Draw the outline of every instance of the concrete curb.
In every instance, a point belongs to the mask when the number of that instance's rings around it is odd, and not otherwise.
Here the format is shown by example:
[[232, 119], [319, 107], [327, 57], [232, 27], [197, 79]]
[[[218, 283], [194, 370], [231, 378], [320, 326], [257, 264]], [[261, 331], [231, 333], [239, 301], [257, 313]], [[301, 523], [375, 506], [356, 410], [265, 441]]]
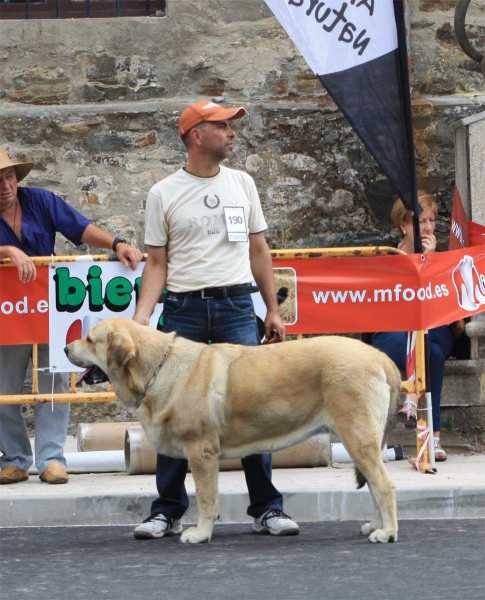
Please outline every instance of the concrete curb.
[[[74, 495], [67, 493], [62, 495], [46, 494], [39, 497], [30, 497], [11, 495], [7, 498], [0, 498], [0, 526], [7, 527], [82, 525], [126, 525], [139, 523], [148, 515], [151, 502], [156, 495], [144, 493], [124, 493], [100, 495]], [[412, 488], [397, 490], [398, 519], [440, 519], [463, 518], [485, 518], [485, 485], [466, 488]], [[335, 490], [323, 492], [307, 489], [297, 493], [281, 490], [285, 499], [285, 510], [297, 521], [319, 521], [368, 520], [372, 513], [371, 499], [367, 490]], [[220, 522], [229, 523], [252, 521], [246, 514], [248, 499], [247, 492], [222, 493], [219, 497]], [[197, 518], [195, 495], [190, 492], [191, 505], [183, 520], [187, 523], [194, 523]]]
[[[156, 496], [155, 475], [129, 476], [125, 473], [91, 473], [87, 474], [71, 474], [68, 485], [50, 485], [40, 482], [37, 476], [31, 476], [28, 481], [12, 485], [0, 485], [0, 527], [91, 525], [127, 525], [138, 524], [149, 515], [151, 503]], [[438, 472], [434, 475], [417, 473], [406, 460], [385, 463], [389, 474], [396, 487], [399, 519], [485, 518], [485, 454], [450, 455], [446, 463], [438, 463]], [[368, 520], [372, 513], [371, 499], [367, 487], [356, 491], [353, 465], [346, 463], [323, 467], [273, 470], [273, 483], [284, 494], [284, 510], [298, 521], [313, 521]], [[220, 522], [226, 523], [251, 522], [246, 513], [249, 502], [243, 471], [224, 471], [219, 474], [219, 500]], [[193, 523], [198, 519], [193, 477], [188, 473], [185, 484], [192, 504], [183, 519], [188, 523]]]

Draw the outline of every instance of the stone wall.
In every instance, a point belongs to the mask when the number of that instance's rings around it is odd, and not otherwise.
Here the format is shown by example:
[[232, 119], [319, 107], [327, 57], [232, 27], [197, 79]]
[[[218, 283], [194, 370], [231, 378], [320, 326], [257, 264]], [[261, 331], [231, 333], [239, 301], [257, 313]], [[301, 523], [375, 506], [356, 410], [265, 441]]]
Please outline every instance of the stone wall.
[[[0, 75], [0, 143], [20, 158], [34, 159], [37, 167], [25, 184], [51, 188], [98, 223], [142, 246], [145, 195], [152, 184], [184, 163], [184, 149], [176, 135], [176, 118], [186, 104], [202, 97], [223, 96], [230, 103], [243, 103], [250, 109], [250, 116], [238, 125], [239, 143], [231, 165], [247, 170], [256, 178], [270, 226], [269, 241], [273, 247], [326, 246], [387, 243], [395, 239], [388, 218], [392, 192], [388, 183], [262, 0], [180, 0], [167, 3], [166, 18], [27, 21], [0, 21], [0, 53], [4, 68]], [[412, 43], [414, 72], [416, 144], [420, 185], [438, 194], [440, 205], [439, 237], [442, 248], [446, 245], [453, 183], [453, 121], [484, 108], [484, 82], [477, 65], [459, 50], [452, 31], [454, 1], [414, 0], [412, 4]], [[477, 46], [485, 40], [485, 6], [481, 0], [469, 6], [470, 35]], [[60, 240], [57, 252], [83, 252]]]

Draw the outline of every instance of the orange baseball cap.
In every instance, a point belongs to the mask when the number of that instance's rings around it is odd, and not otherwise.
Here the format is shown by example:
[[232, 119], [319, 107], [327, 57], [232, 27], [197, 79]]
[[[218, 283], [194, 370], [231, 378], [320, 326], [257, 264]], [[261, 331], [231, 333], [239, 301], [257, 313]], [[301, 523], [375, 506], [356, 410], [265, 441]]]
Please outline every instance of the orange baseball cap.
[[181, 138], [193, 127], [202, 122], [209, 121], [235, 120], [243, 117], [248, 113], [244, 107], [230, 108], [225, 108], [209, 100], [205, 100], [193, 104], [184, 110], [181, 115], [179, 122], [179, 134]]

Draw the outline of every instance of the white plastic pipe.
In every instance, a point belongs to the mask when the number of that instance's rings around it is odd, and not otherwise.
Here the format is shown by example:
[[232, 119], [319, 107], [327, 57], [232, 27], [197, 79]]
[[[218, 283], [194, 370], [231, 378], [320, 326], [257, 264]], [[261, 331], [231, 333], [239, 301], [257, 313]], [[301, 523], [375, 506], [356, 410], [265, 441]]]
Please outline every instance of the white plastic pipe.
[[[350, 456], [342, 443], [331, 443], [331, 458], [332, 462], [338, 462], [342, 463], [353, 462]], [[394, 446], [382, 449], [382, 457], [384, 462], [398, 460], [402, 460], [404, 457], [403, 453], [402, 446]]]
[[[122, 472], [126, 471], [124, 450], [117, 451], [74, 452], [65, 454], [67, 469], [68, 473], [99, 473]], [[33, 465], [29, 470], [29, 474], [38, 474], [37, 468]]]

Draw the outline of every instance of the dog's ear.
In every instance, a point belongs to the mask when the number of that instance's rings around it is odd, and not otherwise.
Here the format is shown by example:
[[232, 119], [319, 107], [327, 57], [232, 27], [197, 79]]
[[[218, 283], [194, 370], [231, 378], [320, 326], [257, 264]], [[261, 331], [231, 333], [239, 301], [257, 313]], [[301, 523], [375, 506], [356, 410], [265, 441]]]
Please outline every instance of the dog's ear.
[[122, 368], [129, 360], [135, 356], [136, 352], [135, 346], [130, 334], [126, 331], [117, 331], [109, 330], [107, 333], [107, 339], [108, 343], [107, 348], [107, 367], [114, 370]]

